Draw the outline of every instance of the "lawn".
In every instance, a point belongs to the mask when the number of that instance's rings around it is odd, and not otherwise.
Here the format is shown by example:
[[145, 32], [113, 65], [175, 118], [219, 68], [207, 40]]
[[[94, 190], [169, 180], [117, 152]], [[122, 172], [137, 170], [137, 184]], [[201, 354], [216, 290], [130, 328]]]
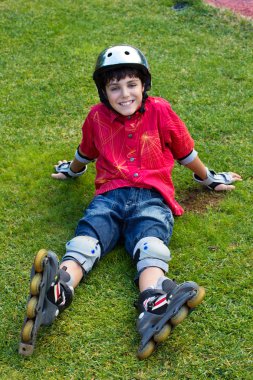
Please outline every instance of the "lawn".
[[[0, 275], [0, 365], [1, 379], [74, 379], [101, 380], [105, 379], [140, 380], [173, 379], [252, 379], [252, 306], [250, 298], [252, 290], [252, 233], [253, 166], [252, 111], [253, 33], [252, 23], [226, 11], [220, 11], [196, 1], [189, 1], [189, 6], [178, 12], [172, 9], [173, 1], [71, 0], [53, 1], [4, 0], [0, 2], [1, 20], [1, 131], [0, 242], [1, 246]], [[91, 164], [87, 173], [76, 181], [56, 182], [49, 177], [58, 159], [71, 159], [79, 142], [81, 125], [90, 107], [99, 100], [91, 77], [96, 57], [103, 48], [117, 43], [126, 43], [139, 47], [147, 57], [151, 68], [153, 84], [151, 94], [168, 99], [174, 109], [186, 123], [196, 142], [196, 149], [207, 166], [218, 171], [232, 170], [241, 174], [244, 180], [236, 185], [236, 191], [225, 194], [206, 191], [193, 182], [190, 172], [176, 164], [173, 177], [177, 190], [177, 199], [186, 207], [184, 216], [176, 219], [174, 232], [170, 247], [173, 257], [170, 266], [170, 275], [180, 282], [191, 279], [204, 286], [207, 294], [204, 302], [184, 323], [176, 328], [170, 338], [146, 361], [138, 361], [136, 354], [140, 340], [135, 328], [136, 311], [133, 304], [139, 294], [133, 282], [135, 269], [121, 244], [100, 263], [85, 282], [77, 288], [73, 305], [51, 326], [40, 330], [34, 355], [27, 358], [18, 355], [19, 336], [24, 316], [29, 286], [29, 274], [34, 255], [42, 247], [53, 250], [61, 257], [64, 253], [65, 244], [73, 235], [77, 221], [93, 196], [95, 167]]]

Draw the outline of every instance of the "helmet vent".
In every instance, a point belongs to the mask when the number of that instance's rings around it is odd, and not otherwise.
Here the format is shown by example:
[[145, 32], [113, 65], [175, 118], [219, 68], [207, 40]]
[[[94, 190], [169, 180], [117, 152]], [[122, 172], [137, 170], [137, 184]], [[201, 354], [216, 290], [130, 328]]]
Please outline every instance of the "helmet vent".
[[128, 55], [130, 54], [129, 51], [125, 51], [125, 54]]
[[107, 56], [109, 57], [113, 56], [112, 55], [111, 51], [110, 54], [109, 52]]

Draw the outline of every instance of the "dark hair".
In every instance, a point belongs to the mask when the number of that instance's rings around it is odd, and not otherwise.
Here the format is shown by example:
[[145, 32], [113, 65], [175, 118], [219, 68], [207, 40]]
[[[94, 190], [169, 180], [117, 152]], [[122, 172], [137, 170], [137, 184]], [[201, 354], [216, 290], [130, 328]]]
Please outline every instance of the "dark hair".
[[125, 67], [120, 67], [120, 68], [109, 70], [105, 70], [100, 73], [98, 78], [100, 86], [104, 91], [107, 84], [114, 79], [118, 81], [128, 76], [132, 78], [132, 77], [139, 78], [144, 86], [145, 80], [145, 75], [142, 71], [135, 68]]

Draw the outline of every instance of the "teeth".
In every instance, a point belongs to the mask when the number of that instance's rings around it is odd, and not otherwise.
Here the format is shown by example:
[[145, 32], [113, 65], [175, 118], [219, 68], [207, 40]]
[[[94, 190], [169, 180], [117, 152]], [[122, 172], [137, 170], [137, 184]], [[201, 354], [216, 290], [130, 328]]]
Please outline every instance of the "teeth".
[[128, 101], [126, 102], [121, 102], [120, 105], [122, 106], [126, 106], [131, 105], [133, 101]]

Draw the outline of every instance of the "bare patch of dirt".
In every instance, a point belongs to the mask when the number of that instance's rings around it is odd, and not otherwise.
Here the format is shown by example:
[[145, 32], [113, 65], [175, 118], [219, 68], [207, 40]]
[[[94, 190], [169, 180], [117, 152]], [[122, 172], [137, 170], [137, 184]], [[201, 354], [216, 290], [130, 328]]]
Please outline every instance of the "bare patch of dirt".
[[183, 192], [179, 194], [179, 202], [182, 206], [186, 212], [192, 212], [202, 214], [206, 212], [206, 209], [210, 207], [217, 208], [220, 204], [224, 198], [225, 194], [222, 192], [217, 192], [211, 191], [207, 189], [201, 188], [188, 188], [187, 192]]

